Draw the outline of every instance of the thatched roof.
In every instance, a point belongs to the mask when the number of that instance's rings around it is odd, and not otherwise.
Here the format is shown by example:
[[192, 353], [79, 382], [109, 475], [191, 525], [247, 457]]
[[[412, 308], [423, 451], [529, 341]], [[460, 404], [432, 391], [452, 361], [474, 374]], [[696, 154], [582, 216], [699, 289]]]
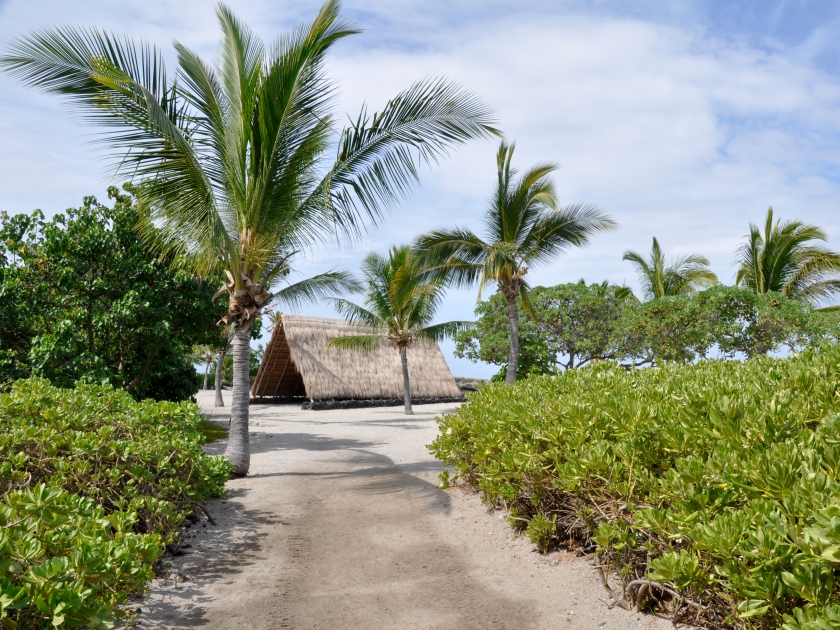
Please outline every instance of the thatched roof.
[[[283, 315], [274, 330], [252, 389], [252, 395], [256, 397], [278, 397], [305, 396], [311, 400], [374, 399], [401, 399], [403, 395], [402, 373], [398, 349], [385, 339], [377, 349], [369, 352], [326, 347], [330, 340], [340, 336], [366, 334], [366, 328], [341, 320], [289, 315]], [[408, 359], [412, 398], [460, 398], [462, 394], [453, 377], [437, 344], [429, 341], [417, 341], [408, 348]]]

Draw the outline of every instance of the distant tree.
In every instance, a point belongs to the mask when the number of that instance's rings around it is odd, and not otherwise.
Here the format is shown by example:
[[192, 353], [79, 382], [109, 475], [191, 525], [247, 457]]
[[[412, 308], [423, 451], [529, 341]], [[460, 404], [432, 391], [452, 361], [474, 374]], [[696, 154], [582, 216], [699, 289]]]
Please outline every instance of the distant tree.
[[209, 299], [215, 287], [177, 265], [173, 256], [158, 257], [138, 240], [136, 228], [144, 213], [134, 202], [132, 186], [121, 191], [113, 187], [107, 191], [114, 207], [101, 206], [94, 197], [85, 197], [83, 206], [57, 215], [47, 221], [39, 210], [30, 215], [0, 216], [3, 264], [0, 279], [0, 303], [3, 309], [2, 331], [13, 325], [18, 329], [10, 346], [4, 343], [6, 379], [30, 374], [47, 377], [59, 386], [70, 386], [75, 380], [106, 381], [139, 397], [176, 400], [192, 397], [200, 383], [188, 353], [194, 344], [206, 342], [217, 318]]
[[190, 360], [194, 363], [203, 365], [204, 371], [202, 390], [208, 390], [208, 372], [215, 358], [215, 352], [213, 347], [209, 344], [198, 344], [193, 346], [189, 356]]
[[527, 311], [529, 285], [524, 278], [530, 267], [551, 262], [568, 248], [584, 246], [593, 234], [614, 229], [617, 223], [594, 206], [581, 203], [558, 209], [556, 196], [550, 176], [557, 166], [545, 164], [534, 166], [517, 179], [511, 164], [515, 146], [502, 142], [497, 153], [498, 182], [484, 219], [487, 235], [486, 241], [467, 228], [459, 227], [435, 231], [418, 238], [417, 248], [458, 286], [479, 285], [479, 301], [484, 287], [493, 283], [506, 301], [509, 320], [509, 356], [507, 362], [506, 384], [516, 381], [520, 351], [518, 331], [520, 322], [517, 300], [522, 299]]
[[[629, 297], [624, 289], [604, 283], [588, 285], [580, 282], [552, 287], [535, 287], [530, 291], [531, 309], [536, 318], [525, 317], [524, 306], [519, 302], [522, 325], [519, 330], [522, 374], [556, 374], [562, 369], [578, 368], [597, 360], [614, 360], [629, 368], [674, 362], [687, 363], [713, 357], [730, 359], [743, 358], [785, 350], [797, 351], [808, 345], [840, 341], [840, 311], [818, 311], [806, 302], [789, 298], [777, 293], [756, 294], [746, 289], [718, 285], [698, 293], [657, 298], [641, 303]], [[504, 375], [509, 351], [509, 331], [505, 300], [497, 294], [477, 306], [475, 325], [456, 334], [455, 356], [502, 366], [494, 381]]]
[[627, 365], [660, 365], [664, 362], [674, 361], [685, 363], [714, 356], [724, 358], [750, 357], [778, 351], [784, 348], [795, 351], [813, 343], [818, 343], [832, 336], [834, 315], [827, 313], [819, 317], [810, 304], [777, 293], [757, 294], [747, 289], [719, 285], [693, 295], [667, 296], [629, 307], [617, 323], [611, 344], [617, 356]]
[[[253, 386], [254, 381], [258, 371], [264, 355], [264, 346], [260, 343], [256, 348], [252, 348], [249, 366], [249, 386]], [[220, 384], [225, 387], [231, 387], [233, 383], [233, 358], [229, 353], [225, 353], [221, 361], [222, 366]], [[216, 380], [218, 372], [218, 357], [209, 371], [209, 379]]]
[[737, 250], [736, 261], [739, 266], [736, 278], [736, 284], [759, 294], [776, 292], [792, 298], [816, 302], [827, 300], [840, 293], [840, 254], [818, 244], [827, 240], [825, 232], [819, 227], [799, 221], [774, 222], [773, 208], [767, 211], [763, 232], [756, 224], [750, 224], [750, 232], [745, 243]]
[[43, 220], [43, 214], [37, 211], [31, 215], [22, 214], [10, 216], [5, 212], [0, 212], [0, 385], [8, 381], [27, 377], [31, 372], [29, 364], [29, 354], [32, 338], [37, 335], [38, 325], [37, 318], [32, 316], [29, 308], [25, 288], [22, 284], [18, 268], [22, 256], [26, 255], [25, 237], [31, 229], [33, 224]]
[[717, 276], [709, 269], [709, 260], [701, 255], [685, 255], [667, 263], [657, 240], [654, 236], [650, 255], [647, 260], [639, 253], [630, 250], [624, 253], [623, 260], [633, 263], [637, 272], [645, 299], [650, 299], [695, 293], [700, 290], [710, 287], [718, 282]]
[[221, 291], [229, 295], [229, 322], [235, 326], [233, 353], [234, 375], [231, 428], [225, 455], [235, 465], [235, 475], [246, 475], [251, 464], [248, 438], [250, 326], [273, 300], [272, 288], [298, 254], [321, 241], [361, 235], [363, 221], [376, 219], [408, 193], [418, 176], [418, 163], [433, 164], [457, 144], [494, 134], [488, 108], [468, 92], [444, 80], [419, 81], [387, 103], [383, 111], [370, 116], [364, 108], [352, 123], [339, 133], [333, 113], [337, 86], [325, 68], [326, 54], [336, 42], [359, 31], [340, 17], [338, 0], [327, 0], [311, 23], [291, 31], [269, 48], [222, 3], [216, 8], [222, 34], [215, 63], [207, 63], [185, 45], [175, 43], [179, 70], [171, 81], [159, 49], [92, 29], [60, 28], [34, 31], [13, 42], [0, 64], [24, 84], [61, 97], [84, 115], [84, 121], [105, 127], [98, 141], [115, 160], [116, 172], [142, 181], [139, 191], [162, 250], [189, 254], [189, 259], [202, 273], [223, 269], [227, 279]]
[[331, 300], [340, 314], [353, 323], [364, 325], [371, 328], [373, 332], [336, 338], [329, 341], [329, 346], [368, 352], [387, 340], [392, 343], [400, 355], [404, 389], [405, 415], [413, 414], [411, 402], [408, 363], [408, 349], [417, 340], [439, 341], [453, 335], [470, 323], [455, 321], [432, 325], [435, 314], [441, 303], [446, 286], [440, 275], [431, 274], [424, 268], [415, 252], [408, 246], [392, 247], [387, 258], [374, 253], [367, 256], [362, 263], [362, 272], [367, 288], [365, 308], [339, 298]]
[[[633, 298], [626, 288], [604, 283], [587, 285], [583, 280], [577, 283], [563, 284], [551, 287], [533, 287], [528, 295], [534, 319], [528, 316], [520, 299], [519, 304], [521, 323], [519, 330], [520, 366], [522, 374], [537, 373], [556, 373], [561, 369], [575, 369], [593, 361], [616, 358], [611, 342], [617, 324]], [[502, 366], [502, 373], [506, 373], [506, 365], [509, 355], [509, 321], [505, 300], [499, 293], [476, 307], [477, 320], [474, 326], [456, 334], [455, 356]]]

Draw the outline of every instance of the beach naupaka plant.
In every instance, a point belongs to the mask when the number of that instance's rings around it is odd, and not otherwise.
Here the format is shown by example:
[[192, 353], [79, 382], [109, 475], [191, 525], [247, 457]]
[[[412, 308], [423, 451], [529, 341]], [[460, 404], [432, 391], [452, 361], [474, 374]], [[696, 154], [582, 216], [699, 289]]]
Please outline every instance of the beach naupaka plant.
[[429, 265], [446, 274], [456, 286], [479, 285], [479, 302], [483, 287], [493, 283], [506, 300], [510, 324], [510, 346], [506, 377], [506, 384], [515, 383], [519, 356], [519, 316], [517, 300], [521, 299], [529, 311], [527, 297], [530, 286], [524, 278], [530, 267], [551, 262], [570, 247], [586, 245], [593, 234], [615, 229], [618, 224], [592, 204], [575, 204], [560, 208], [550, 176], [557, 167], [551, 164], [537, 164], [518, 177], [511, 164], [515, 146], [502, 141], [497, 154], [498, 181], [484, 219], [487, 237], [483, 239], [466, 227], [457, 227], [433, 231], [418, 238], [416, 246]]
[[334, 338], [327, 344], [331, 347], [362, 351], [373, 351], [383, 343], [391, 342], [400, 355], [404, 389], [405, 415], [413, 414], [411, 402], [408, 351], [413, 342], [424, 340], [434, 342], [440, 341], [471, 325], [470, 322], [455, 321], [432, 324], [447, 287], [443, 277], [426, 269], [415, 252], [408, 246], [391, 247], [387, 258], [375, 253], [370, 254], [363, 260], [362, 271], [367, 290], [365, 308], [340, 298], [332, 298], [331, 301], [340, 314], [351, 322], [366, 327], [358, 334]]
[[360, 237], [367, 222], [374, 221], [411, 191], [421, 163], [433, 164], [451, 148], [469, 140], [496, 134], [488, 108], [467, 91], [440, 78], [417, 82], [388, 102], [380, 113], [370, 115], [365, 108], [340, 132], [332, 115], [337, 83], [326, 75], [325, 57], [332, 44], [359, 31], [339, 16], [339, 2], [328, 0], [311, 23], [294, 29], [268, 47], [223, 4], [216, 7], [222, 34], [215, 63], [208, 63], [183, 44], [174, 42], [178, 65], [174, 80], [167, 74], [159, 49], [90, 28], [60, 28], [34, 31], [12, 43], [0, 65], [26, 85], [63, 97], [85, 122], [105, 129], [97, 141], [114, 164], [113, 174], [138, 181], [137, 200], [147, 207], [159, 250], [178, 252], [202, 273], [223, 270], [228, 280], [222, 290], [230, 295], [228, 321], [235, 326], [233, 393], [230, 436], [226, 453], [237, 475], [247, 474], [250, 463], [248, 431], [250, 327], [273, 298], [272, 283], [289, 272], [295, 257], [322, 241]]

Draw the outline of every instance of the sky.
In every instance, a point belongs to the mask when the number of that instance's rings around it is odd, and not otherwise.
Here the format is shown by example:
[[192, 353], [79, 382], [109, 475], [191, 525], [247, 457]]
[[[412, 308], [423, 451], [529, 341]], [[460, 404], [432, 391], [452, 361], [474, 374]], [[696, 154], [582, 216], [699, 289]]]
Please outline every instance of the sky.
[[[555, 184], [562, 204], [583, 201], [596, 204], [621, 224], [617, 232], [595, 237], [589, 245], [528, 273], [532, 285], [578, 281], [625, 283], [638, 290], [634, 269], [620, 258], [629, 249], [647, 253], [655, 235], [668, 257], [692, 253], [706, 255], [722, 282], [734, 281], [733, 253], [753, 222], [760, 223], [771, 204], [778, 217], [813, 222], [827, 230], [830, 245], [840, 250], [840, 5], [824, 0], [524, 1], [444, 1], [371, 0], [344, 2], [343, 13], [365, 31], [335, 46], [327, 68], [340, 87], [337, 112], [353, 118], [364, 103], [374, 111], [416, 79], [443, 75], [473, 91], [491, 106], [507, 139], [516, 142], [514, 165], [524, 169], [538, 162], [556, 162]], [[109, 181], [89, 144], [91, 130], [77, 125], [56, 99], [22, 88], [0, 74], [0, 209], [13, 213], [41, 209], [49, 215], [80, 204], [84, 195], [104, 197]], [[495, 178], [496, 141], [487, 140], [460, 147], [435, 169], [423, 171], [418, 189], [360, 244], [310, 252], [298, 267], [301, 277], [339, 266], [355, 271], [366, 253], [409, 242], [420, 232], [455, 224], [479, 228]], [[0, 50], [29, 29], [65, 24], [90, 25], [154, 42], [168, 55], [170, 69], [174, 69], [171, 41], [178, 40], [212, 60], [219, 32], [210, 0], [87, 2], [0, 0]], [[319, 1], [251, 0], [228, 3], [266, 42], [316, 14]], [[476, 290], [451, 291], [439, 315], [440, 321], [473, 319]], [[498, 368], [455, 358], [451, 342], [441, 345], [454, 374], [487, 378]], [[327, 304], [306, 308], [307, 315], [332, 316]]]

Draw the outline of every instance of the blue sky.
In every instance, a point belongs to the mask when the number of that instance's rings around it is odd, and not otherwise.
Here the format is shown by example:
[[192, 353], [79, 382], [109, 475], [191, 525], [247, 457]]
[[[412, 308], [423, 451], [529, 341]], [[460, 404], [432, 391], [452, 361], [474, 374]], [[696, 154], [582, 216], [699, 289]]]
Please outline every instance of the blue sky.
[[[598, 204], [618, 220], [622, 229], [529, 274], [533, 285], [579, 280], [637, 283], [630, 266], [620, 260], [625, 249], [647, 251], [655, 234], [668, 255], [699, 253], [706, 255], [723, 281], [732, 282], [732, 255], [751, 222], [760, 221], [771, 204], [779, 217], [803, 219], [824, 226], [834, 247], [840, 248], [840, 50], [840, 3], [823, 1], [653, 2], [501, 2], [375, 0], [345, 3], [345, 10], [366, 32], [337, 46], [329, 66], [342, 88], [339, 109], [354, 115], [365, 101], [374, 109], [418, 77], [445, 75], [475, 91], [496, 109], [502, 130], [518, 144], [515, 163], [522, 167], [545, 160], [560, 164], [555, 180], [563, 202], [586, 201]], [[80, 203], [84, 194], [103, 194], [109, 182], [86, 144], [90, 130], [78, 127], [54, 99], [17, 87], [8, 77], [0, 76], [0, 208], [14, 213], [40, 208], [49, 214]], [[357, 247], [312, 252], [301, 265], [301, 273], [315, 273], [339, 265], [355, 270], [364, 253], [411, 240], [418, 232], [454, 223], [477, 226], [494, 179], [494, 142], [469, 144], [424, 177], [417, 193]], [[211, 58], [218, 34], [211, 1], [72, 2], [0, 0], [0, 48], [26, 29], [64, 23], [94, 25], [155, 42], [168, 52], [175, 38]], [[314, 14], [320, 3], [253, 0], [229, 4], [267, 40]], [[440, 319], [471, 319], [476, 292], [458, 291], [448, 297]], [[495, 368], [453, 359], [450, 345], [443, 347], [454, 373], [488, 377]], [[329, 308], [320, 305], [306, 312], [328, 316]]]

